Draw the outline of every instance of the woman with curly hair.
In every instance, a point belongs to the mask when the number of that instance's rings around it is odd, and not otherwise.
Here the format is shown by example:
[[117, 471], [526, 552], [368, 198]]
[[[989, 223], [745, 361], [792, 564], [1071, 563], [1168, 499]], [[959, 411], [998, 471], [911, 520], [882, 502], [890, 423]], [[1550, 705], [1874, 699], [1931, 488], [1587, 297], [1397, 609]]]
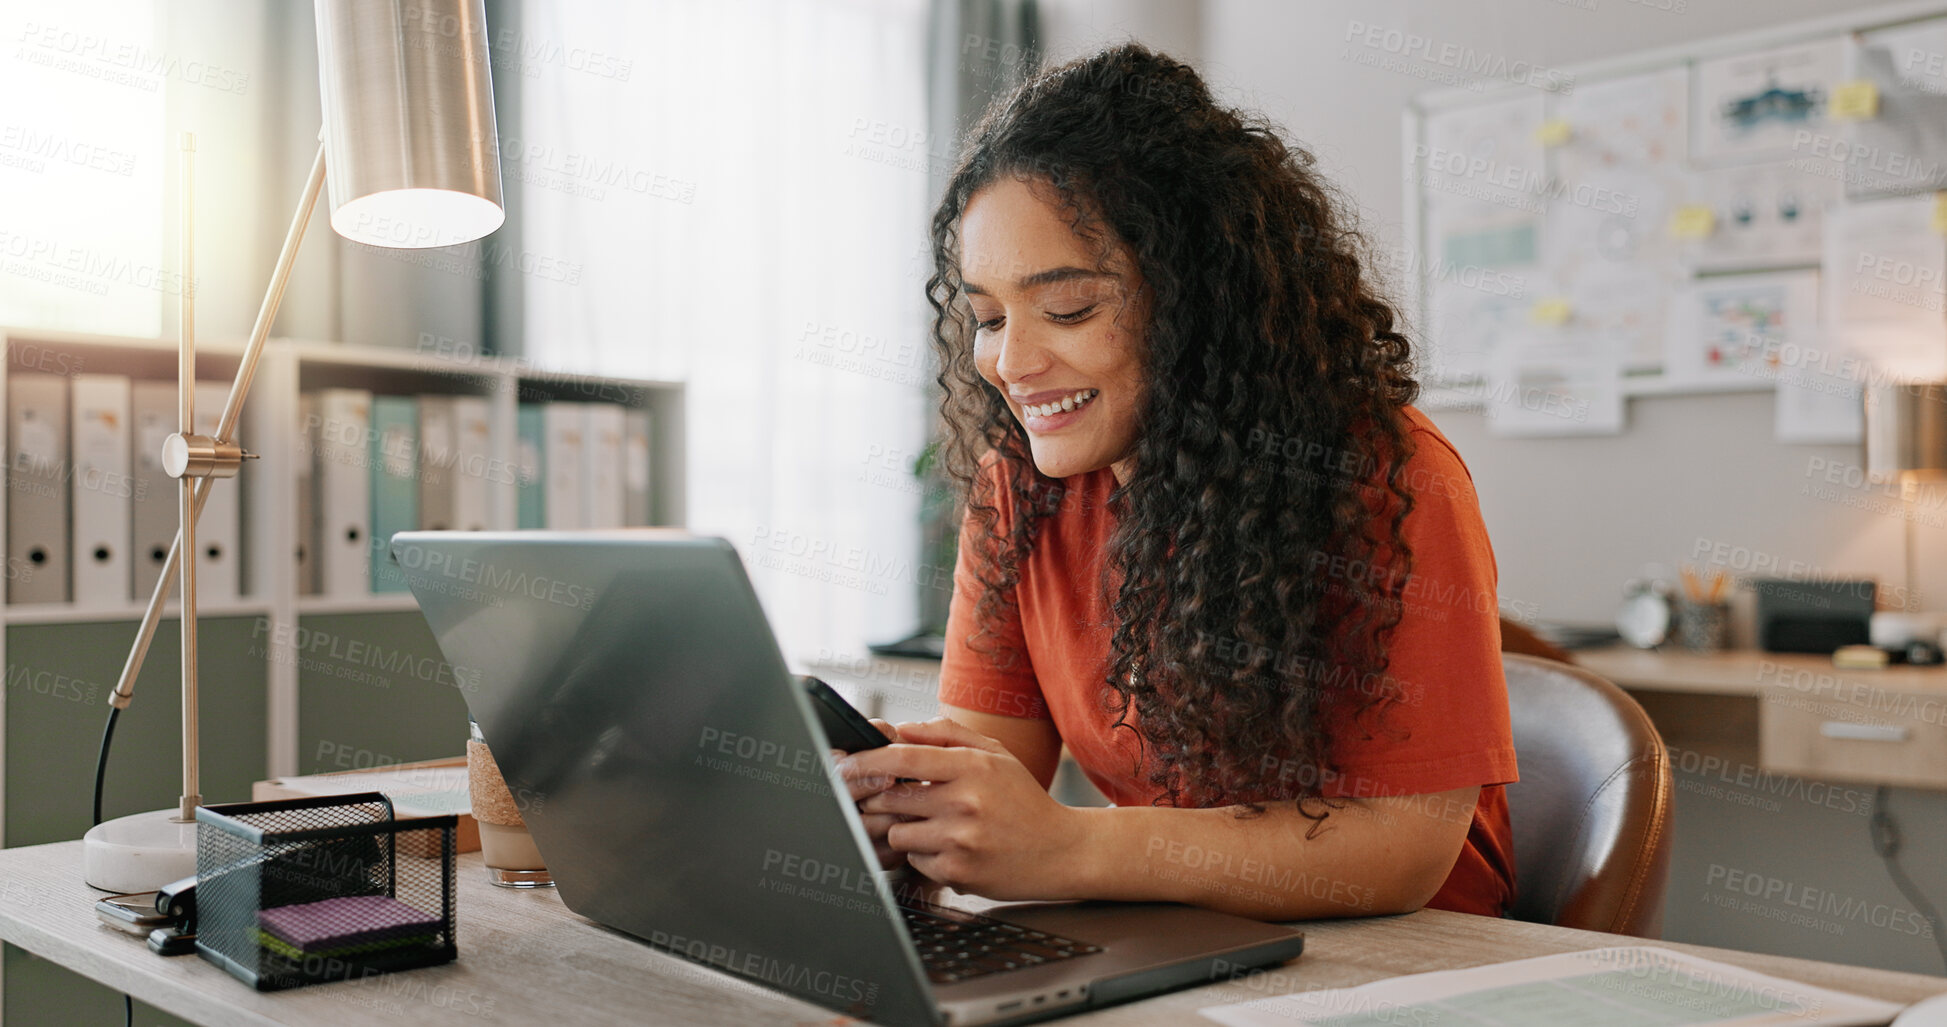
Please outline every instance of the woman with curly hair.
[[[973, 133], [932, 222], [934, 338], [941, 366], [944, 466], [966, 497], [937, 720], [886, 728], [897, 743], [840, 761], [885, 865], [905, 862], [934, 881], [998, 899], [1174, 900], [1267, 919], [1376, 914], [1434, 906], [1500, 916], [1513, 896], [1511, 844], [1503, 785], [1517, 779], [1499, 651], [1495, 566], [1469, 474], [1450, 444], [1416, 408], [1408, 342], [1360, 261], [1361, 244], [1311, 162], [1260, 119], [1217, 104], [1192, 68], [1128, 43], [1037, 75], [991, 109]], [[1114, 807], [1067, 808], [1047, 793], [1064, 744]]]

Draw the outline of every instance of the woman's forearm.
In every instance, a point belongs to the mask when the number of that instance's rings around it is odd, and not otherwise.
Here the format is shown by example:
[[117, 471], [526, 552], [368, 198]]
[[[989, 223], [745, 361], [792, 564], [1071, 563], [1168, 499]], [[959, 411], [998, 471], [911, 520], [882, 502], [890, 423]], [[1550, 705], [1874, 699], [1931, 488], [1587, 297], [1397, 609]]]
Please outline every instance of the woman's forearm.
[[1299, 813], [1290, 803], [1266, 807], [1260, 815], [1240, 817], [1234, 808], [1115, 807], [1074, 810], [1085, 824], [1084, 842], [1065, 888], [1073, 897], [1125, 901], [1175, 901], [1266, 920], [1308, 919], [1406, 912], [1422, 907], [1443, 884], [1465, 840], [1478, 788], [1468, 788], [1435, 795], [1349, 801], [1332, 810], [1322, 824]]
[[897, 727], [901, 742], [845, 756], [837, 765], [866, 815], [885, 817], [885, 846], [904, 855], [917, 872], [955, 889], [1001, 900], [1088, 899], [1183, 902], [1262, 919], [1298, 919], [1402, 912], [1419, 908], [1441, 888], [1463, 846], [1479, 791], [1478, 786], [1431, 794], [1338, 801], [1321, 824], [1286, 802], [1242, 818], [1235, 808], [1067, 807], [1051, 799], [1044, 785], [1002, 743], [948, 718]]

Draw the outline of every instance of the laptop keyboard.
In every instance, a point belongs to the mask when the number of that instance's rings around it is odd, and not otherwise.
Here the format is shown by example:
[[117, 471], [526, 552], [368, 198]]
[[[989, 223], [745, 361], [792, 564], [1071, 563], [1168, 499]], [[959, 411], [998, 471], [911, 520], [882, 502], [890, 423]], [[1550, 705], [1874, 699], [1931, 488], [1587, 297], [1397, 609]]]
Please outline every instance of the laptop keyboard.
[[989, 974], [1048, 963], [1102, 951], [1101, 947], [983, 916], [907, 900], [900, 907], [930, 979], [935, 983], [951, 983]]

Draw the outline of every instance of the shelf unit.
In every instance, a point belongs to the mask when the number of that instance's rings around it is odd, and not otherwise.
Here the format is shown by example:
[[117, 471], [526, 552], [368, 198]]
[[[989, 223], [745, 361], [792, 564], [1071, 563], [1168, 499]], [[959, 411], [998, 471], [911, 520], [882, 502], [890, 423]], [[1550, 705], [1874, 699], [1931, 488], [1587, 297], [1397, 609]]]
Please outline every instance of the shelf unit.
[[[327, 387], [360, 388], [379, 394], [441, 393], [488, 398], [492, 454], [512, 465], [517, 448], [516, 417], [521, 402], [602, 401], [647, 411], [651, 421], [650, 483], [652, 524], [681, 527], [686, 521], [684, 388], [681, 383], [559, 373], [505, 358], [454, 359], [440, 354], [295, 340], [273, 340], [267, 345], [247, 401], [239, 437], [246, 451], [259, 454], [236, 478], [214, 487], [243, 489], [242, 597], [233, 601], [201, 604], [199, 619], [250, 618], [248, 654], [263, 665], [262, 778], [300, 773], [301, 678], [310, 654], [299, 650], [303, 622], [362, 615], [395, 617], [401, 635], [428, 638], [410, 594], [379, 594], [366, 597], [299, 595], [295, 559], [298, 536], [296, 499], [301, 440], [299, 394]], [[8, 360], [0, 364], [0, 390], [10, 373], [59, 367], [69, 373], [109, 373], [174, 382], [177, 346], [170, 340], [100, 336], [42, 330], [3, 329]], [[8, 767], [6, 708], [15, 701], [15, 668], [7, 647], [14, 629], [73, 630], [92, 624], [93, 649], [74, 657], [92, 667], [120, 666], [147, 596], [106, 607], [59, 603], [0, 605], [0, 662], [8, 669], [8, 701], [0, 704], [0, 767]], [[241, 363], [240, 343], [198, 343], [198, 378], [229, 382]], [[516, 483], [489, 480], [489, 528], [516, 528]], [[236, 726], [214, 699], [203, 704], [204, 760]], [[176, 633], [172, 602], [146, 667], [173, 684], [177, 674], [164, 642]], [[159, 702], [147, 669], [130, 710]], [[121, 625], [119, 650], [102, 650], [103, 631]], [[0, 787], [0, 845], [22, 841], [5, 837], [5, 789]], [[109, 775], [141, 773], [131, 760], [116, 759]], [[173, 781], [174, 761], [152, 771]], [[86, 706], [91, 716], [105, 710], [105, 697]], [[0, 524], [5, 522], [7, 489], [0, 489]]]

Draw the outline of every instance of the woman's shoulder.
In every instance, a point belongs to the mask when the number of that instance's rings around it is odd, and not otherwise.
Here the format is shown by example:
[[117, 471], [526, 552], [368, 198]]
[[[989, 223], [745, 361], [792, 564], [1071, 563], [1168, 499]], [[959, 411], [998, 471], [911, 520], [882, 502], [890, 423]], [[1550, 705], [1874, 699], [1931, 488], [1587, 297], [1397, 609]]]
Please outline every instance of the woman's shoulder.
[[1470, 472], [1457, 448], [1424, 412], [1408, 404], [1400, 409], [1400, 416], [1408, 444], [1408, 454], [1402, 469], [1402, 483], [1408, 492], [1416, 494], [1432, 493], [1454, 499], [1474, 494], [1474, 486]]
[[1458, 450], [1426, 413], [1411, 404], [1400, 407], [1400, 417], [1409, 440], [1413, 444], [1408, 463], [1443, 464], [1458, 467], [1464, 471], [1465, 464]]

